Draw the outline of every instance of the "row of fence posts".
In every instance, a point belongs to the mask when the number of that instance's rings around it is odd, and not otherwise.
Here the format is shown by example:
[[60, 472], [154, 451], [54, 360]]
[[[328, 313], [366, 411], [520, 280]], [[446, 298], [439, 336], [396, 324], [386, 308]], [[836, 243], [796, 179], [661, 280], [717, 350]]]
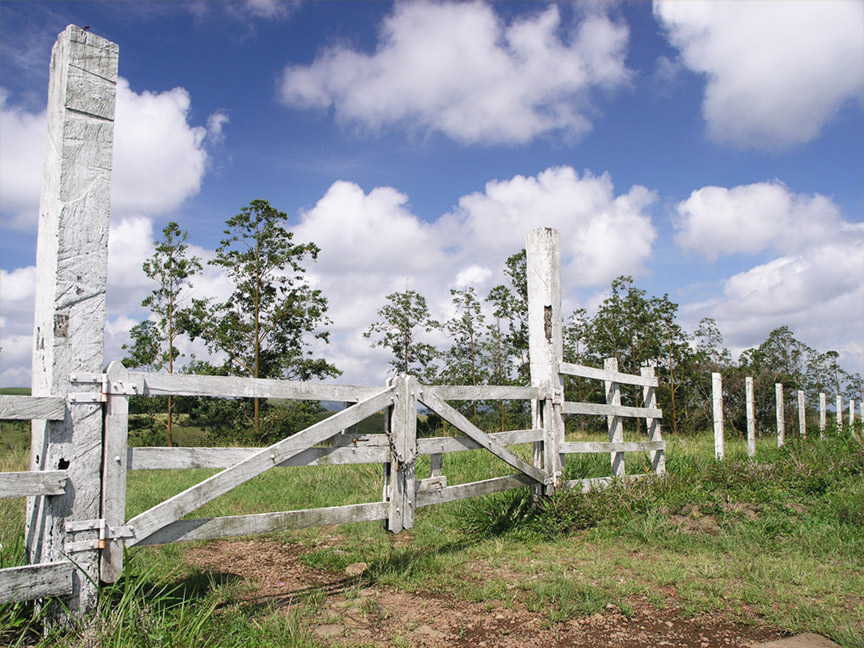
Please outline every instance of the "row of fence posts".
[[[715, 453], [716, 460], [722, 460], [725, 456], [723, 400], [722, 375], [715, 372], [712, 376], [712, 393]], [[747, 454], [752, 457], [756, 452], [756, 431], [754, 382], [752, 377], [745, 377], [746, 418], [747, 422]], [[778, 448], [783, 446], [785, 442], [784, 388], [782, 383], [775, 383], [777, 444]], [[800, 437], [806, 437], [806, 399], [804, 390], [797, 390], [798, 429]], [[824, 434], [827, 426], [827, 398], [825, 393], [819, 393], [819, 406], [820, 410], [819, 425], [820, 436]], [[836, 397], [836, 425], [838, 433], [843, 430], [843, 397], [839, 393]], [[854, 426], [856, 415], [856, 400], [850, 399], [848, 407], [849, 412], [847, 422], [850, 428]], [[864, 420], [864, 402], [859, 402], [862, 420]]]

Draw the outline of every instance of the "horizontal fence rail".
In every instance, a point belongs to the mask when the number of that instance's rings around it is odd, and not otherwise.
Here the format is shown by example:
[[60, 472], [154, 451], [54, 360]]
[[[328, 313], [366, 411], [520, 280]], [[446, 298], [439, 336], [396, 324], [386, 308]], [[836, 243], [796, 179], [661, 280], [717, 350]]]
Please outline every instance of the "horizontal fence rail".
[[67, 471], [40, 471], [6, 472], [0, 473], [0, 498], [57, 495], [65, 493], [68, 479]]
[[70, 561], [61, 561], [53, 563], [48, 563], [9, 568], [0, 570], [0, 605], [12, 601], [25, 601], [43, 598], [67, 595], [72, 592], [72, 578], [74, 567]]
[[19, 396], [3, 395], [0, 398], [0, 420], [63, 420], [66, 408], [66, 398], [57, 397]]
[[658, 379], [655, 377], [639, 376], [608, 370], [561, 362], [559, 365], [559, 373], [570, 376], [602, 380], [622, 384], [652, 387], [658, 387]]

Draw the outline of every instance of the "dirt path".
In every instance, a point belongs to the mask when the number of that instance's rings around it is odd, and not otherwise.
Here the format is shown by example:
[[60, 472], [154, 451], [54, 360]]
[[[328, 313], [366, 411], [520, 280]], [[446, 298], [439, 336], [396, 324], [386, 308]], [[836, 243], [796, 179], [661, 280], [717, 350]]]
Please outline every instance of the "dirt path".
[[454, 647], [512, 647], [651, 648], [659, 647], [684, 648], [745, 647], [779, 638], [782, 633], [760, 624], [756, 618], [745, 624], [722, 614], [702, 614], [689, 619], [671, 601], [666, 610], [658, 610], [645, 600], [634, 596], [627, 600], [633, 611], [629, 617], [612, 605], [603, 613], [551, 625], [544, 614], [529, 611], [518, 603], [507, 609], [487, 603], [472, 603], [435, 594], [410, 593], [366, 585], [357, 573], [362, 573], [363, 563], [350, 567], [347, 574], [312, 568], [298, 559], [306, 550], [296, 545], [281, 545], [265, 539], [239, 542], [218, 541], [190, 550], [186, 557], [188, 564], [239, 577], [249, 587], [245, 596], [250, 600], [270, 601], [286, 608], [304, 605], [310, 596], [322, 602], [316, 614], [314, 633], [325, 643], [335, 645], [411, 646], [435, 648]]

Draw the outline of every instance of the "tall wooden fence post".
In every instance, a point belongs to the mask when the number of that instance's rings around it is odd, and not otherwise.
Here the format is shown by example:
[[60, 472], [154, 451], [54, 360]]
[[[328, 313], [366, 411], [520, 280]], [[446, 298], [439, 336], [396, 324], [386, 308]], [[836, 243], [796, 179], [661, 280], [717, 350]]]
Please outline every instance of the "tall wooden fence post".
[[849, 404], [849, 424], [850, 430], [854, 428], [855, 420], [855, 405], [856, 403], [854, 399], [850, 399]]
[[722, 377], [720, 373], [713, 372], [712, 375], [712, 397], [715, 447], [715, 458], [718, 460], [723, 460], [725, 456], [724, 427], [723, 406]]
[[802, 390], [798, 390], [797, 395], [798, 412], [799, 434], [801, 438], [806, 438], [807, 431], [806, 430], [806, 414], [805, 407], [806, 409], [805, 392]]
[[747, 420], [747, 446], [748, 456], [753, 457], [756, 452], [756, 442], [755, 406], [754, 383], [753, 378], [748, 376], [745, 380], [746, 414]]
[[825, 393], [819, 393], [819, 424], [820, 436], [823, 436], [826, 428], [827, 420], [827, 401]]
[[[646, 425], [648, 433], [648, 440], [652, 442], [662, 440], [660, 419], [650, 418], [646, 418]], [[654, 450], [651, 455], [651, 468], [657, 475], [665, 473], [665, 450]], [[656, 387], [645, 386], [643, 389], [643, 399], [644, 407], [649, 408], [657, 408]], [[640, 375], [651, 378], [655, 377], [655, 367], [642, 367], [640, 370]]]
[[836, 417], [837, 431], [839, 435], [842, 432], [843, 422], [843, 397], [839, 393], [836, 397]]
[[[103, 343], [114, 116], [118, 58], [118, 45], [71, 24], [58, 38], [52, 52], [47, 111], [47, 140], [39, 215], [31, 393], [35, 396], [65, 396], [69, 394], [71, 372], [103, 372]], [[102, 407], [98, 387], [89, 387], [96, 393], [70, 401], [65, 420], [57, 422], [35, 421], [32, 427], [30, 470], [67, 470], [69, 484], [65, 495], [28, 498], [25, 540], [31, 564], [65, 560], [66, 524], [72, 521], [96, 520], [100, 517], [102, 444]], [[78, 567], [73, 573], [73, 592], [66, 606], [74, 616], [95, 608], [99, 578], [99, 555], [96, 549], [76, 552], [72, 557]], [[91, 539], [99, 531], [76, 533], [76, 541]]]
[[785, 406], [783, 388], [783, 383], [775, 383], [775, 401], [777, 432], [777, 447], [780, 448], [785, 444]]
[[563, 483], [564, 462], [560, 447], [564, 440], [564, 427], [561, 409], [563, 402], [563, 384], [559, 371], [559, 364], [563, 359], [563, 320], [561, 312], [561, 272], [560, 235], [556, 230], [549, 228], [539, 228], [528, 231], [526, 235], [526, 271], [527, 277], [530, 369], [532, 385], [546, 389], [546, 396], [537, 403], [533, 425], [544, 430], [543, 453], [543, 466], [551, 479], [546, 488], [546, 494], [550, 494]]
[[[623, 417], [610, 415], [606, 417], [610, 442], [623, 443]], [[604, 380], [606, 395], [606, 405], [621, 406], [620, 385], [614, 381]], [[613, 477], [626, 477], [625, 461], [625, 452], [611, 452], [610, 457]], [[618, 362], [616, 358], [607, 358], [604, 362], [604, 369], [607, 371], [618, 372]]]

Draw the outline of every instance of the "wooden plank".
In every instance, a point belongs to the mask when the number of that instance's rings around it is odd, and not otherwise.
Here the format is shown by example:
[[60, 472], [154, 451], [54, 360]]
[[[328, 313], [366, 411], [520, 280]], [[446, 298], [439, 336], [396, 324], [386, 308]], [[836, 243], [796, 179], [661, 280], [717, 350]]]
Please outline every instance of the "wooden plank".
[[73, 590], [72, 576], [74, 567], [70, 561], [60, 561], [53, 563], [48, 563], [9, 568], [0, 570], [0, 605], [12, 601], [26, 601], [40, 598], [59, 597], [71, 594]]
[[827, 395], [823, 392], [819, 392], [819, 426], [820, 434], [823, 433], [826, 428], [827, 420]]
[[637, 407], [607, 404], [569, 402], [565, 402], [562, 407], [562, 413], [567, 414], [580, 414], [604, 416], [628, 417], [633, 418], [662, 418], [662, 410], [655, 408]]
[[475, 482], [446, 487], [439, 490], [433, 490], [418, 492], [417, 497], [417, 508], [463, 499], [475, 497], [532, 485], [534, 481], [531, 477], [521, 474], [501, 477]]
[[753, 457], [756, 453], [756, 433], [755, 410], [754, 379], [748, 375], [745, 379], [745, 400], [747, 436], [747, 448], [748, 456]]
[[723, 400], [722, 383], [722, 377], [720, 373], [714, 372], [712, 375], [712, 400], [714, 429], [715, 451], [715, 458], [718, 460], [723, 460], [725, 453], [724, 428]]
[[535, 467], [544, 469], [550, 476], [544, 490], [546, 495], [551, 495], [562, 479], [564, 466], [560, 446], [564, 439], [564, 428], [561, 409], [563, 398], [563, 384], [559, 366], [563, 359], [563, 336], [560, 234], [555, 229], [543, 227], [529, 230], [526, 234], [526, 278], [528, 319], [530, 375], [532, 385], [541, 388], [544, 393], [532, 402], [532, 427], [544, 429], [543, 446], [535, 446], [533, 461]]
[[608, 370], [561, 362], [559, 365], [559, 372], [566, 375], [615, 382], [620, 384], [624, 384], [642, 386], [658, 387], [658, 379], [654, 377], [637, 376]]
[[[482, 445], [469, 437], [462, 436], [458, 437], [438, 437], [418, 439], [418, 455], [434, 455], [442, 453], [450, 453], [470, 450], [483, 449]], [[539, 429], [520, 430], [491, 433], [488, 436], [504, 446], [540, 441], [543, 437], [543, 430]]]
[[54, 471], [38, 471], [6, 472], [0, 473], [0, 498], [63, 495], [66, 491], [68, 473], [64, 469]]
[[[31, 390], [33, 396], [65, 397], [71, 390], [70, 373], [101, 373], [104, 368], [104, 344], [110, 203], [114, 140], [114, 115], [119, 53], [117, 44], [70, 24], [58, 37], [52, 52], [46, 116], [46, 140], [38, 225]], [[99, 518], [102, 429], [102, 404], [70, 404], [63, 421], [35, 421], [31, 429], [31, 470], [52, 470], [68, 463], [69, 487], [62, 496], [28, 499], [25, 523], [25, 540], [31, 564], [52, 563], [64, 560], [65, 522]], [[67, 606], [71, 615], [83, 614], [96, 606], [99, 575], [98, 551], [76, 552], [72, 594]]]
[[423, 391], [420, 395], [420, 399], [423, 403], [482, 446], [516, 469], [533, 478], [536, 482], [544, 484], [548, 474], [544, 471], [524, 461], [512, 453], [498, 442], [475, 426], [460, 413], [434, 394]]
[[[206, 468], [211, 469], [226, 468], [254, 456], [260, 449], [256, 448], [152, 447], [128, 448], [128, 470], [149, 470]], [[362, 464], [382, 463], [389, 460], [389, 447], [383, 435], [374, 435], [383, 437], [373, 445], [364, 446], [324, 447], [309, 448], [278, 464], [280, 467]]]
[[[127, 456], [129, 396], [110, 394], [108, 398], [105, 411], [102, 474], [102, 517], [109, 528], [120, 527], [125, 523], [125, 513], [128, 457]], [[101, 550], [100, 559], [100, 578], [103, 582], [112, 583], [118, 579], [123, 567], [124, 545], [119, 539], [102, 539], [98, 542]], [[114, 361], [107, 367], [107, 378], [110, 383], [121, 383], [128, 381], [128, 371], [120, 362]]]
[[211, 518], [204, 518], [176, 521], [162, 528], [143, 540], [127, 542], [131, 546], [139, 546], [163, 544], [225, 537], [268, 533], [285, 530], [319, 526], [326, 526], [384, 519], [387, 515], [387, 502], [374, 502], [342, 506], [282, 512]]
[[805, 393], [802, 389], [797, 392], [798, 415], [799, 431], [800, 438], [805, 438], [807, 434], [806, 423], [806, 406]]
[[466, 386], [431, 386], [423, 385], [424, 391], [431, 390], [444, 401], [461, 400], [529, 400], [541, 397], [541, 392], [537, 387], [515, 386], [492, 386], [488, 385]]
[[777, 436], [777, 444], [778, 448], [782, 447], [785, 443], [785, 406], [783, 390], [783, 383], [775, 383], [775, 404], [776, 414]]
[[659, 450], [665, 450], [666, 445], [666, 441], [661, 440], [659, 441], [623, 442], [564, 442], [561, 446], [563, 453], [570, 454], [600, 454], [614, 452], [653, 452]]
[[[646, 417], [646, 424], [649, 442], [662, 442], [661, 418]], [[651, 454], [651, 468], [657, 475], [666, 473], [665, 462], [665, 443], [664, 448], [652, 451]], [[647, 409], [652, 409], [657, 408], [657, 387], [643, 386], [643, 401]], [[641, 375], [647, 377], [654, 377], [655, 373], [654, 367], [643, 367], [639, 370]]]
[[836, 421], [837, 430], [838, 434], [842, 432], [843, 422], [843, 397], [840, 393], [836, 397], [836, 403], [835, 407]]
[[[623, 442], [623, 423], [620, 412], [607, 416], [607, 424], [610, 442]], [[612, 380], [605, 380], [605, 388], [607, 405], [620, 410], [621, 402], [620, 385]], [[626, 473], [625, 466], [625, 452], [611, 452], [610, 459], [613, 477], [624, 477]], [[612, 374], [618, 373], [618, 362], [616, 358], [607, 358], [604, 363], [605, 369]]]
[[159, 529], [187, 515], [210, 501], [304, 450], [329, 438], [347, 427], [368, 417], [392, 403], [394, 390], [386, 389], [375, 396], [359, 403], [270, 446], [239, 463], [222, 471], [135, 517], [128, 523], [139, 542]]
[[385, 497], [389, 504], [386, 528], [393, 533], [398, 533], [403, 529], [413, 528], [415, 503], [417, 442], [416, 435], [417, 397], [421, 387], [414, 376], [401, 376], [390, 380], [395, 390], [395, 402], [390, 412], [389, 423], [389, 431], [393, 441], [389, 472], [388, 487]]
[[130, 379], [141, 395], [175, 395], [258, 398], [276, 398], [300, 400], [356, 402], [370, 398], [381, 391], [380, 387], [357, 386], [307, 382], [298, 382], [230, 376], [213, 376], [135, 372], [130, 372]]
[[43, 420], [62, 421], [65, 415], [66, 404], [64, 398], [45, 396], [14, 396], [0, 395], [0, 420]]

